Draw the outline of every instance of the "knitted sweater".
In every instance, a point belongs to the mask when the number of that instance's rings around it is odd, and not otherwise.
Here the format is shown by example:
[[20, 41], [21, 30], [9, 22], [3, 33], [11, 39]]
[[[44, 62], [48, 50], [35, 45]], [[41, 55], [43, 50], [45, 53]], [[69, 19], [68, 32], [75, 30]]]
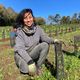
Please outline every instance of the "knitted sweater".
[[26, 35], [22, 29], [17, 29], [17, 36], [15, 40], [15, 43], [14, 50], [17, 51], [20, 56], [27, 62], [31, 60], [32, 60], [30, 56], [29, 57], [29, 52], [37, 45], [41, 42], [45, 42], [49, 44], [53, 43], [54, 42], [52, 38], [48, 37], [44, 32], [42, 28], [38, 26], [36, 26], [36, 30], [34, 34], [30, 35], [31, 36]]

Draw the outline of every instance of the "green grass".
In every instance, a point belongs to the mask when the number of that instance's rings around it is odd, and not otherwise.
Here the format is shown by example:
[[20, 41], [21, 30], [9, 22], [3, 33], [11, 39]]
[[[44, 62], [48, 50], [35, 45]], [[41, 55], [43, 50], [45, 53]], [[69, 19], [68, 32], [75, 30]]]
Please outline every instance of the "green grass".
[[[14, 60], [14, 56], [13, 49], [5, 49], [1, 51], [0, 56], [0, 80], [32, 80], [30, 79], [37, 80], [56, 80], [54, 76], [50, 74], [52, 73], [43, 65], [42, 66], [42, 71], [43, 71], [42, 75], [33, 77], [27, 76], [29, 75], [24, 75], [20, 74], [19, 70], [18, 69], [15, 64]], [[65, 74], [66, 79], [63, 80], [79, 80], [80, 78], [80, 59], [76, 58], [78, 57], [72, 56], [68, 56], [64, 54], [64, 64], [65, 68], [64, 66]], [[54, 54], [52, 46], [50, 46], [50, 48], [49, 52], [48, 57], [47, 57], [50, 62], [53, 63], [54, 66]]]
[[10, 34], [9, 36], [10, 32], [10, 30], [11, 26], [7, 26], [5, 27], [0, 27], [0, 39], [2, 39], [2, 32], [5, 31], [5, 38], [9, 38]]
[[11, 42], [9, 40], [4, 42], [1, 41], [0, 44], [1, 45], [9, 44]]
[[[56, 79], [53, 74], [52, 76], [50, 70], [45, 67], [45, 65], [42, 65], [42, 71], [43, 71], [42, 75], [33, 77], [27, 76], [29, 75], [24, 75], [20, 74], [19, 70], [18, 69], [15, 64], [14, 57], [14, 52], [13, 48], [7, 48], [3, 47], [5, 48], [1, 48], [0, 53], [0, 80], [56, 80]], [[80, 58], [78, 58], [75, 56], [68, 55], [64, 54], [64, 65], [65, 79], [63, 80], [80, 80]], [[72, 49], [74, 48], [71, 48], [70, 44], [74, 44], [70, 42], [72, 41], [70, 40], [74, 41], [73, 40], [74, 35], [80, 35], [80, 30], [77, 30], [77, 31], [64, 34], [59, 35], [56, 37], [57, 36], [52, 36], [53, 38], [57, 38], [63, 40], [66, 44], [68, 48], [67, 49], [67, 50], [72, 52], [73, 51]], [[51, 44], [49, 51], [49, 53], [47, 57], [47, 58], [52, 65], [53, 63], [53, 67], [55, 62], [54, 59], [55, 59], [53, 47]], [[2, 44], [5, 42], [0, 42], [0, 44]], [[6, 41], [5, 45], [7, 43]], [[64, 50], [64, 47], [63, 48]]]
[[66, 77], [66, 80], [79, 80], [80, 78], [80, 59], [76, 58], [78, 57], [73, 56], [69, 56], [65, 55], [64, 58], [65, 58], [64, 61], [65, 65], [64, 63], [65, 69], [66, 76], [65, 74]]

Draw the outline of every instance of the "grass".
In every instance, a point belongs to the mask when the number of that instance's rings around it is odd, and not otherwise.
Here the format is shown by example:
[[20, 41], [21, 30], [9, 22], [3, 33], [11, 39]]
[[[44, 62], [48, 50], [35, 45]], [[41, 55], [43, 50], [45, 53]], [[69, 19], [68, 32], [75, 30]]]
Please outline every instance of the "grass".
[[[33, 77], [27, 76], [29, 75], [24, 75], [20, 74], [19, 70], [18, 69], [15, 64], [14, 57], [14, 52], [13, 48], [8, 47], [7, 49], [4, 45], [4, 48], [1, 48], [0, 46], [0, 80], [56, 80], [55, 76], [51, 74], [51, 71], [52, 70], [53, 71], [55, 71], [51, 68], [52, 69], [50, 70], [51, 69], [47, 68], [43, 63], [42, 67], [42, 71], [43, 71], [42, 75]], [[64, 54], [64, 65], [65, 79], [63, 80], [80, 80], [80, 58], [75, 57], [77, 56], [66, 54]], [[53, 38], [57, 38], [63, 40], [66, 44], [68, 48], [66, 49], [69, 51], [74, 51], [71, 49], [74, 49], [69, 47], [71, 47], [70, 44], [74, 44], [70, 41], [72, 40], [73, 41], [74, 34], [75, 35], [79, 35], [80, 33], [80, 32], [78, 29], [77, 31], [68, 33], [66, 34], [62, 34], [56, 37], [56, 36]], [[55, 61], [53, 60], [55, 59], [53, 47], [51, 44], [49, 51], [49, 53], [47, 57], [47, 58], [51, 64], [55, 67], [54, 65]], [[6, 44], [9, 42], [0, 42], [0, 44]]]
[[[31, 79], [36, 80], [55, 80], [57, 79], [53, 76], [55, 75], [51, 75], [51, 71], [44, 66], [46, 65], [42, 65], [42, 70], [43, 72], [41, 76], [29, 77], [31, 76], [19, 74], [21, 73], [19, 71], [15, 64], [14, 59], [14, 53], [12, 48], [7, 48], [9, 49], [5, 49], [1, 51], [0, 56], [0, 80], [33, 80]], [[65, 74], [66, 79], [64, 80], [79, 80], [80, 78], [80, 59], [76, 58], [78, 57], [66, 55], [64, 53], [64, 64], [65, 68], [64, 66]], [[50, 63], [52, 63], [54, 66], [54, 53], [52, 49], [53, 49], [51, 45], [48, 56], [47, 57]]]
[[[3, 51], [2, 49], [0, 56], [0, 80], [29, 80], [34, 78], [26, 75], [24, 75], [20, 74], [20, 73], [15, 64], [14, 60], [14, 56], [13, 49], [9, 48], [11, 49], [6, 49]], [[51, 74], [43, 64], [42, 68], [43, 74], [41, 76], [37, 76], [37, 78], [35, 75], [34, 79], [37, 80], [46, 80], [50, 78], [54, 78], [52, 79], [55, 80], [54, 76], [51, 76]]]
[[8, 45], [7, 44], [9, 45], [10, 41], [9, 40], [4, 42], [2, 41], [1, 40], [0, 45], [6, 45], [4, 44]]
[[3, 35], [2, 33], [4, 30], [5, 34], [4, 32], [5, 35], [5, 38], [9, 38], [10, 34], [10, 32], [11, 26], [8, 26], [4, 27], [0, 27], [0, 39], [4, 38], [1, 36]]

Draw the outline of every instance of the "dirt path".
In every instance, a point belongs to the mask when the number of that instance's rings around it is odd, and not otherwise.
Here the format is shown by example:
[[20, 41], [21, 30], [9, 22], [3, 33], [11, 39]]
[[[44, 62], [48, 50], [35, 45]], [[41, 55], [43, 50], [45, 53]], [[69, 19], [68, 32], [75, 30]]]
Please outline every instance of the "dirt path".
[[0, 39], [0, 42], [2, 42], [10, 40], [10, 38], [6, 38], [4, 39]]
[[4, 50], [5, 49], [10, 49], [12, 47], [10, 45], [6, 44], [2, 45], [0, 45], [0, 52]]
[[[0, 52], [5, 49], [11, 48], [10, 44], [1, 44], [0, 47]], [[7, 39], [2, 40], [4, 39], [0, 39], [0, 42], [3, 42], [4, 43], [10, 40], [9, 38], [5, 38]]]

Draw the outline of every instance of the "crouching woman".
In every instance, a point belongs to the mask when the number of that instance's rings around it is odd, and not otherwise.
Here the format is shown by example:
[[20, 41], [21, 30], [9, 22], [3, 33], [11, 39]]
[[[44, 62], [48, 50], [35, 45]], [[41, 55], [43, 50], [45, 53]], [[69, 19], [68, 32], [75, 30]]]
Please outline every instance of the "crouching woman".
[[54, 40], [53, 39], [48, 37], [44, 32], [42, 28], [40, 26], [36, 25], [34, 15], [33, 17], [33, 13], [31, 9], [25, 9], [21, 11], [17, 17], [16, 22], [18, 27], [19, 25], [19, 28], [17, 28], [17, 36], [15, 40], [15, 44], [14, 48], [15, 52], [14, 56], [16, 64], [18, 67], [21, 73], [27, 74], [31, 74], [32, 73], [36, 74], [41, 66], [45, 60], [48, 53], [49, 48], [49, 44], [53, 44], [54, 42]]

